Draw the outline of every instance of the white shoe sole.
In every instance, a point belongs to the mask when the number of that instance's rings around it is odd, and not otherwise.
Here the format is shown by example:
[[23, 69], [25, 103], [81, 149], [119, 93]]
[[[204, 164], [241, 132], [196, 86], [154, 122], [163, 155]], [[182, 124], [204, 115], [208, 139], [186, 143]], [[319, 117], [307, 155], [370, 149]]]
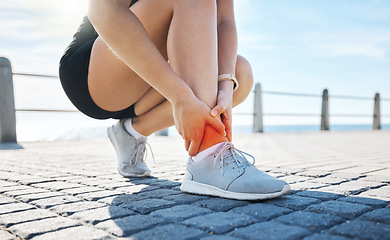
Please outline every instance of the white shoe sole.
[[182, 184], [179, 189], [184, 192], [197, 194], [204, 195], [208, 195], [238, 200], [261, 200], [275, 198], [286, 194], [290, 192], [291, 188], [288, 184], [284, 185], [283, 189], [279, 192], [263, 194], [238, 193], [236, 192], [226, 191], [216, 187], [209, 185], [196, 182], [189, 180], [183, 180]]
[[110, 140], [114, 147], [117, 154], [118, 162], [118, 173], [125, 177], [148, 177], [151, 175], [151, 171], [147, 171], [142, 174], [138, 174], [123, 172], [120, 168], [119, 152], [118, 147], [118, 143], [115, 137], [115, 135], [113, 131], [113, 126], [109, 127], [108, 126], [107, 134]]
[[151, 171], [146, 171], [145, 173], [141, 174], [136, 174], [128, 173], [121, 171], [119, 167], [118, 166], [118, 170], [119, 174], [120, 174], [125, 177], [135, 177], [139, 178], [144, 177], [150, 177], [151, 173]]

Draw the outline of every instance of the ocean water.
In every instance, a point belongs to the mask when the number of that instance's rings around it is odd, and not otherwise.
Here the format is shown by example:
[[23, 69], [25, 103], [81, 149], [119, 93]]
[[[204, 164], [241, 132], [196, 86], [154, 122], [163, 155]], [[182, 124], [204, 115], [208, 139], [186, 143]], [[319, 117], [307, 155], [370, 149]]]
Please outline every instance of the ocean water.
[[[106, 128], [117, 121], [112, 119], [106, 120], [97, 120], [89, 118], [80, 113], [41, 113], [17, 112], [17, 137], [19, 142], [34, 141], [45, 141], [94, 138], [107, 138]], [[280, 125], [264, 125], [264, 133], [291, 132], [311, 132], [320, 131], [320, 124], [298, 124], [290, 125], [282, 124]], [[372, 130], [372, 125], [368, 124], [335, 124], [330, 126], [330, 131], [367, 131]], [[233, 133], [239, 134], [242, 133], [252, 133], [251, 117], [245, 117], [246, 121], [240, 120], [233, 124]], [[174, 127], [170, 127], [168, 130], [169, 135], [174, 136], [179, 135]], [[381, 129], [390, 130], [390, 124], [383, 124]]]
[[[289, 132], [313, 132], [320, 131], [320, 126], [318, 125], [267, 125], [269, 126], [264, 126], [264, 133]], [[366, 124], [336, 124], [334, 125], [330, 125], [330, 131], [367, 131], [372, 130], [372, 125]], [[236, 126], [235, 128], [235, 132], [240, 133], [247, 133], [251, 132], [252, 128], [252, 126]], [[384, 124], [386, 125], [382, 125], [382, 130], [390, 130], [390, 124]]]

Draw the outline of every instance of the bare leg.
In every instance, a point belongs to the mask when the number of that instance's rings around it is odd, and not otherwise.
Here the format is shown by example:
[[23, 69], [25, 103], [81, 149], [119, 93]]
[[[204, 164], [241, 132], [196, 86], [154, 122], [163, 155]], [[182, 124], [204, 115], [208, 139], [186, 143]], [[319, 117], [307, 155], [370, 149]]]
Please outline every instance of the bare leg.
[[[217, 70], [216, 35], [216, 2], [207, 0], [195, 0], [179, 1], [169, 0], [165, 1], [143, 0], [133, 6], [132, 10], [141, 21], [152, 40], [165, 58], [168, 59], [168, 51], [172, 67], [190, 86], [198, 97], [210, 106], [215, 104], [217, 90], [216, 81]], [[136, 102], [135, 109], [137, 115], [146, 112], [144, 108], [150, 108], [158, 105], [165, 99], [150, 92], [151, 87], [122, 62], [115, 55], [99, 37], [93, 46], [90, 64], [88, 84], [91, 95], [96, 104], [105, 110], [114, 111], [123, 109]], [[150, 66], [151, 72], [154, 66]]]
[[[172, 69], [191, 87], [198, 98], [208, 104], [210, 108], [214, 107], [216, 103], [217, 89], [218, 64], [217, 57], [217, 21], [216, 2], [205, 0], [192, 0], [188, 1], [181, 1], [185, 4], [178, 4], [175, 9], [168, 38], [168, 55]], [[187, 13], [192, 12], [192, 14]]]
[[[175, 1], [171, 0], [161, 1], [143, 0], [133, 6], [132, 10], [143, 24], [152, 40], [165, 58], [170, 60], [171, 65], [178, 75], [182, 77], [193, 90], [197, 97], [202, 100], [211, 107], [215, 105], [217, 90], [217, 69], [216, 10], [215, 1], [199, 0]], [[160, 129], [173, 125], [172, 114], [172, 108], [168, 102], [122, 62], [115, 55], [99, 37], [92, 50], [89, 75], [89, 87], [92, 97], [97, 105], [104, 109], [111, 111], [121, 110], [135, 103], [135, 113], [140, 116], [133, 120], [135, 129], [144, 135], [148, 135]], [[149, 67], [153, 71], [153, 66]]]
[[[152, 88], [146, 82], [135, 73], [126, 65], [113, 53], [102, 39], [99, 36], [92, 49], [89, 70], [88, 85], [92, 98], [97, 105], [103, 109], [111, 111], [115, 111], [124, 109], [140, 100]], [[174, 1], [172, 0], [161, 1], [149, 0], [138, 1], [131, 9], [135, 13], [142, 23], [156, 47], [157, 47], [163, 57], [168, 61], [167, 52], [167, 37], [173, 13]], [[152, 97], [149, 102], [157, 105], [164, 100]], [[153, 66], [148, 67], [153, 71]]]
[[[168, 55], [172, 67], [180, 77], [182, 77], [193, 90], [196, 96], [211, 107], [215, 105], [217, 90], [217, 63], [216, 2], [207, 0], [192, 0], [180, 1], [168, 0], [164, 1], [144, 0], [133, 5], [132, 10], [140, 20], [162, 55], [168, 60]], [[88, 84], [91, 95], [96, 104], [105, 110], [114, 111], [123, 109], [139, 101], [151, 87], [121, 61], [109, 49], [102, 39], [98, 38], [93, 47], [91, 55]], [[151, 72], [154, 66], [150, 66]]]

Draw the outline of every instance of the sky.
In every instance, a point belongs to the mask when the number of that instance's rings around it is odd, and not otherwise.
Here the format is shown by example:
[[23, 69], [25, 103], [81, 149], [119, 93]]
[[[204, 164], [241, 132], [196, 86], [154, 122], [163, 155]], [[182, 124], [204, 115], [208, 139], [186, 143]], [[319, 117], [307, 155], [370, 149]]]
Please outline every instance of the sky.
[[[310, 93], [320, 94], [325, 87], [329, 90], [329, 94], [373, 97], [377, 91], [384, 97], [390, 97], [390, 1], [351, 1], [341, 0], [319, 1], [302, 0], [296, 1], [272, 1], [236, 0], [236, 13], [239, 37], [239, 51], [251, 61], [254, 70], [256, 81], [261, 82], [263, 90]], [[264, 106], [266, 112], [320, 112], [319, 102], [314, 99], [304, 99], [299, 100], [293, 97], [272, 96], [266, 95]], [[372, 102], [352, 100], [337, 100], [330, 98], [330, 113], [372, 113]], [[354, 121], [371, 122], [371, 119], [333, 119], [333, 122], [345, 122]], [[381, 111], [388, 114], [390, 110], [390, 104], [383, 102]]]
[[[382, 98], [390, 99], [390, 0], [329, 0], [325, 1], [299, 0], [292, 1], [288, 0], [235, 0], [235, 13], [238, 32], [239, 52], [251, 62], [256, 82], [261, 83], [263, 91], [273, 91], [321, 94], [325, 87], [330, 91], [330, 114], [344, 113], [373, 115], [373, 101], [331, 99], [331, 95], [339, 95], [373, 97], [376, 92], [380, 93]], [[84, 0], [0, 0], [0, 56], [5, 56], [11, 60], [14, 72], [20, 72], [57, 75], [59, 59], [87, 10], [88, 1]], [[74, 109], [56, 79], [35, 79], [15, 76], [15, 86], [16, 104], [18, 108]], [[321, 98], [302, 98], [286, 96], [263, 94], [264, 113], [294, 113], [321, 114]], [[264, 121], [268, 125], [289, 124], [319, 124], [319, 117], [279, 117], [265, 116]], [[343, 118], [333, 117], [331, 123], [351, 123], [372, 124], [372, 118]], [[253, 106], [253, 98], [251, 95], [246, 102], [233, 111], [237, 113], [251, 113]], [[252, 120], [248, 117], [237, 116], [234, 124], [250, 124]], [[390, 116], [390, 102], [382, 101], [382, 114]], [[385, 123], [390, 123], [390, 117], [381, 119]], [[25, 121], [28, 115], [19, 117]]]

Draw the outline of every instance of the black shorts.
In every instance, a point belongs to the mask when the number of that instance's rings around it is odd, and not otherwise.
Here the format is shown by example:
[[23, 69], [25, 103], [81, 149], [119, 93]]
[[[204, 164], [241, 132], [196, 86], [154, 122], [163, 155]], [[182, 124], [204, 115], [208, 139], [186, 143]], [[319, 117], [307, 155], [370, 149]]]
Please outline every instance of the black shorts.
[[[100, 108], [93, 100], [90, 94], [88, 86], [88, 74], [90, 58], [93, 45], [98, 35], [88, 18], [86, 16], [73, 38], [73, 40], [66, 50], [60, 61], [59, 72], [60, 79], [63, 89], [70, 100], [77, 109], [88, 116], [97, 119], [106, 119], [111, 118], [118, 119], [131, 118], [136, 117], [134, 110], [134, 104], [125, 109], [118, 111], [107, 111]], [[132, 4], [137, 1], [132, 0]]]

